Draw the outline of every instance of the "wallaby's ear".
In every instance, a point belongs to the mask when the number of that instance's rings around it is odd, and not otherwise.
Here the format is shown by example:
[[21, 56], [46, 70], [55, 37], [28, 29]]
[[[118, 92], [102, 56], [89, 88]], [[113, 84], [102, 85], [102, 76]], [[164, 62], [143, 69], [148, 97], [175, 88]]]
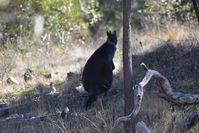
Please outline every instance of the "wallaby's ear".
[[111, 34], [111, 32], [109, 31], [107, 31], [107, 36], [110, 36]]

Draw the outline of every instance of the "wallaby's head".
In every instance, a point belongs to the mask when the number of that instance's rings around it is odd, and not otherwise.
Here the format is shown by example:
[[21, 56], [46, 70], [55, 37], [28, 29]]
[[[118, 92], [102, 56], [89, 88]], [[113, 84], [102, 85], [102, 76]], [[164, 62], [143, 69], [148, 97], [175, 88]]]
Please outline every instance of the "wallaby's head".
[[111, 31], [107, 31], [107, 42], [112, 45], [116, 45], [117, 43], [117, 35], [115, 30], [112, 34]]

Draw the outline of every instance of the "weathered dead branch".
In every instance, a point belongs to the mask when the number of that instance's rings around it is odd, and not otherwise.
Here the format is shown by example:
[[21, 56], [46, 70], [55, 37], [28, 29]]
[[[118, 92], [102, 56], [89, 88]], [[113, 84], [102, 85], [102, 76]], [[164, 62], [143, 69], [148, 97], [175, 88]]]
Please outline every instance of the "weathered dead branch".
[[[153, 77], [157, 80], [157, 84], [159, 87], [159, 96], [169, 102], [172, 106], [176, 106], [181, 105], [179, 106], [192, 105], [199, 104], [199, 94], [189, 94], [178, 92], [174, 92], [170, 84], [169, 80], [157, 71], [149, 69], [148, 68], [144, 63], [141, 63], [141, 65], [144, 69], [146, 72], [145, 76], [141, 82], [133, 87], [134, 90], [135, 106], [131, 113], [129, 115], [120, 117], [116, 120], [113, 127], [111, 128], [110, 133], [113, 133], [115, 128], [122, 122], [127, 121], [134, 118], [139, 112], [141, 104], [143, 93], [143, 88], [151, 79]], [[150, 131], [146, 126], [145, 124], [141, 123], [137, 123], [137, 130], [142, 133], [149, 133]], [[139, 128], [140, 126], [139, 126], [140, 124], [144, 126], [141, 126], [144, 129]], [[194, 118], [198, 118], [198, 114], [197, 116], [196, 114]], [[187, 122], [188, 124], [185, 124], [188, 126], [189, 124], [191, 122]], [[193, 120], [194, 119], [190, 120], [193, 121]], [[194, 120], [195, 122], [195, 119]]]
[[143, 79], [142, 83], [141, 81], [140, 84], [136, 85], [135, 84], [134, 91], [134, 95], [135, 101], [134, 99], [135, 104], [134, 108], [130, 114], [126, 116], [120, 117], [115, 121], [114, 125], [111, 129], [110, 133], [113, 133], [115, 128], [122, 122], [127, 121], [135, 117], [138, 113], [140, 111], [141, 103], [143, 95], [143, 86], [141, 85], [145, 85], [146, 79]]
[[[199, 94], [189, 94], [178, 92], [174, 92], [167, 78], [165, 77], [157, 71], [146, 68], [145, 70], [147, 70], [144, 79], [146, 78], [147, 82], [144, 82], [147, 84], [153, 76], [155, 78], [159, 87], [159, 96], [167, 101], [172, 105], [179, 105], [183, 106], [188, 105], [199, 104]], [[140, 65], [145, 66], [143, 63]]]

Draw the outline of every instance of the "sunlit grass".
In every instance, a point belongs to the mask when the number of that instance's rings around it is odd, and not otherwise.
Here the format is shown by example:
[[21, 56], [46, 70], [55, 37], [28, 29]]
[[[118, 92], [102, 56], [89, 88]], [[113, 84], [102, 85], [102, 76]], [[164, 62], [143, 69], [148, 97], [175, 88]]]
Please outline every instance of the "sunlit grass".
[[35, 67], [31, 69], [35, 72], [35, 74], [44, 76], [50, 74], [50, 70], [49, 72], [48, 68], [42, 67]]

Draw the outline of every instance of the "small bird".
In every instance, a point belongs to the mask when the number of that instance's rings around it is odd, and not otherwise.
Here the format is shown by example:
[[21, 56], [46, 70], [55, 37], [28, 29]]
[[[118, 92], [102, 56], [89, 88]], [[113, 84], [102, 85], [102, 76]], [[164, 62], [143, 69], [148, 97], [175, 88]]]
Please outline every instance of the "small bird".
[[56, 87], [55, 87], [53, 82], [50, 83], [50, 89], [49, 87], [50, 91], [50, 92], [47, 94], [52, 95], [56, 93]]

